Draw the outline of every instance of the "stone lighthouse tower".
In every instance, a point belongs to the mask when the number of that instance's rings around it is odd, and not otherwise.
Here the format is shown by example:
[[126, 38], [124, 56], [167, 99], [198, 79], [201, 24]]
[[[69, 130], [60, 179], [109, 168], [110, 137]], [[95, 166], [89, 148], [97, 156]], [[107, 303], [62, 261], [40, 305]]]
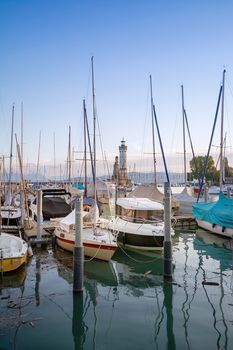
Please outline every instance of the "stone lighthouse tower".
[[125, 142], [124, 138], [121, 142], [121, 144], [119, 147], [119, 176], [118, 181], [119, 185], [125, 186], [128, 182], [128, 175], [127, 166], [128, 168], [127, 161], [127, 147], [125, 143]]

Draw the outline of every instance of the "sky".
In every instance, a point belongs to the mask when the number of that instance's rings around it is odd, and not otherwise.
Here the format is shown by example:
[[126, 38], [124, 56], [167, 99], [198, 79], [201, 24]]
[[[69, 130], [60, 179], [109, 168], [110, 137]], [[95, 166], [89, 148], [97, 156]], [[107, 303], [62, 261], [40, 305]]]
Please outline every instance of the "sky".
[[[232, 144], [231, 133], [233, 122], [233, 26], [232, 21], [233, 1], [149, 0], [0, 0], [0, 155], [9, 156], [10, 146], [12, 104], [15, 106], [14, 132], [20, 141], [21, 126], [21, 105], [23, 101], [23, 148], [24, 164], [36, 164], [39, 156], [40, 168], [44, 165], [62, 169], [65, 165], [67, 157], [69, 125], [71, 129], [71, 141], [73, 153], [73, 169], [80, 170], [83, 153], [83, 99], [86, 99], [87, 111], [91, 136], [93, 135], [92, 93], [91, 88], [91, 57], [94, 57], [95, 92], [98, 124], [97, 137], [97, 170], [102, 162], [102, 158], [106, 159], [111, 172], [115, 156], [119, 154], [119, 145], [123, 138], [128, 146], [128, 163], [131, 170], [143, 169], [152, 171], [152, 141], [149, 78], [151, 73], [153, 84], [153, 96], [162, 142], [168, 165], [169, 171], [183, 171], [183, 148], [181, 94], [181, 83], [184, 87], [184, 102], [187, 113], [192, 140], [196, 154], [203, 155], [207, 152], [214, 119], [223, 69], [226, 68], [224, 130], [227, 134], [226, 149], [230, 164], [232, 161]], [[155, 133], [155, 142], [158, 170], [163, 170], [163, 166], [157, 133]], [[216, 146], [220, 145], [220, 115], [216, 127], [213, 143]], [[187, 135], [187, 159], [192, 157]], [[217, 157], [219, 149], [212, 146], [212, 156]], [[41, 131], [41, 144], [39, 153], [39, 135]], [[14, 157], [16, 160], [16, 152], [14, 147]]]

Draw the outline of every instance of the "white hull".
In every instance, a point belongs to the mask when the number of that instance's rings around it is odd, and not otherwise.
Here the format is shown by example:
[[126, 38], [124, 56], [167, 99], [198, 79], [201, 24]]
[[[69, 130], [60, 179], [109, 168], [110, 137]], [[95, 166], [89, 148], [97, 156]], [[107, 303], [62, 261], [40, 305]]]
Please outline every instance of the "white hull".
[[[110, 261], [117, 248], [116, 242], [108, 235], [111, 235], [110, 231], [100, 230], [105, 234], [94, 236], [92, 229], [83, 229], [83, 233], [84, 237], [83, 241], [84, 251], [84, 255], [88, 257], [106, 261]], [[67, 232], [58, 228], [55, 231], [57, 244], [62, 248], [73, 253], [75, 240], [75, 231]]]
[[15, 224], [20, 221], [21, 217], [21, 209], [17, 207], [11, 206], [1, 206], [1, 215], [3, 224], [5, 225], [9, 224], [9, 225], [13, 224], [17, 225]]
[[[148, 221], [134, 222], [118, 217], [110, 221], [106, 226], [113, 231], [117, 235], [119, 244], [121, 244], [125, 247], [141, 251], [154, 251], [163, 249], [164, 233], [164, 222], [153, 223]], [[173, 229], [171, 229], [171, 235], [175, 235]]]
[[211, 232], [220, 236], [223, 237], [233, 238], [233, 228], [227, 228], [223, 229], [223, 227], [218, 225], [213, 225], [213, 224], [206, 221], [201, 220], [197, 219], [196, 220], [197, 222], [199, 227], [200, 227]]
[[28, 247], [27, 243], [19, 237], [14, 236], [14, 235], [3, 233], [1, 233], [0, 238], [0, 272], [2, 273], [9, 272], [13, 271], [17, 269], [26, 262], [27, 259]]
[[159, 222], [155, 224], [142, 222], [141, 223], [128, 221], [118, 217], [115, 219], [111, 220], [108, 224], [108, 228], [109, 228], [114, 231], [119, 232], [129, 233], [137, 235], [148, 236], [158, 237], [159, 236], [164, 236], [164, 224], [163, 222]]

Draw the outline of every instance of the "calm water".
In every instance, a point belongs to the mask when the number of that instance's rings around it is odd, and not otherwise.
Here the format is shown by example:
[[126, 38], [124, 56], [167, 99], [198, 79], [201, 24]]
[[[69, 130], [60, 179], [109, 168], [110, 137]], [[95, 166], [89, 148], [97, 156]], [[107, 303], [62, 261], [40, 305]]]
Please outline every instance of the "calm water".
[[163, 260], [161, 254], [144, 255], [133, 252], [119, 250], [110, 264], [97, 261], [85, 262], [84, 292], [74, 296], [72, 289], [72, 258], [70, 254], [58, 249], [47, 249], [36, 252], [28, 265], [16, 275], [4, 277], [0, 283], [0, 349], [34, 350], [39, 349], [145, 349], [233, 349], [233, 261], [232, 242], [222, 239], [217, 241], [213, 235], [199, 230], [195, 233], [186, 231], [176, 233], [173, 246], [174, 279], [172, 283], [163, 282]]

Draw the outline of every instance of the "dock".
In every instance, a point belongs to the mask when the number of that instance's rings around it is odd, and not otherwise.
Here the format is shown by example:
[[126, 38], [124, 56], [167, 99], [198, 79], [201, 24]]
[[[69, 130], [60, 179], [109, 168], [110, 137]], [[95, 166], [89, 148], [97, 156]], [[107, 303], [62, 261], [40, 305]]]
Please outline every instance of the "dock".
[[197, 224], [195, 219], [192, 215], [188, 214], [186, 215], [181, 215], [173, 216], [172, 219], [172, 226], [175, 228], [191, 228], [189, 227], [196, 228], [197, 226]]

